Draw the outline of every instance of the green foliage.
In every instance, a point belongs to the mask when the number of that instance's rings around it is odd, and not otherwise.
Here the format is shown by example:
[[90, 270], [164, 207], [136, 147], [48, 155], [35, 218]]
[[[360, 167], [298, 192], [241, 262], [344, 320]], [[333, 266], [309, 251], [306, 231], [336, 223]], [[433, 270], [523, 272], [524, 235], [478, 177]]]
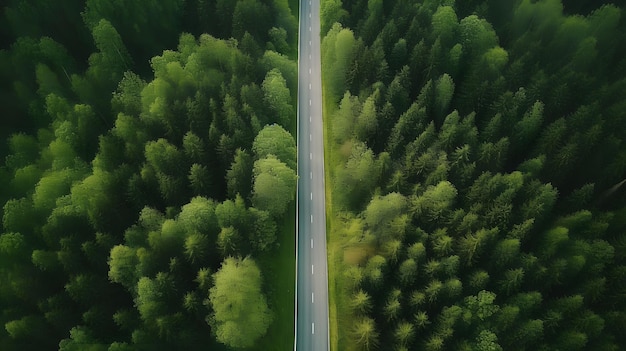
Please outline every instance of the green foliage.
[[423, 194], [413, 200], [412, 207], [414, 208], [417, 215], [423, 215], [432, 220], [440, 219], [445, 215], [446, 211], [450, 209], [457, 195], [457, 191], [451, 183], [447, 181], [443, 181], [434, 186], [429, 186]]
[[364, 212], [365, 223], [370, 227], [370, 230], [382, 240], [388, 237], [402, 237], [402, 232], [398, 233], [394, 233], [393, 228], [394, 222], [404, 211], [407, 206], [407, 200], [401, 194], [395, 193], [391, 193], [384, 196], [373, 198]]
[[261, 274], [255, 262], [250, 258], [239, 259], [230, 257], [223, 261], [221, 268], [214, 275], [215, 284], [209, 293], [209, 300], [213, 308], [213, 313], [209, 319], [210, 323], [215, 330], [217, 340], [226, 345], [236, 348], [244, 348], [252, 346], [256, 340], [264, 334], [272, 320], [272, 315], [265, 298], [261, 291]]
[[[502, 350], [621, 349], [625, 341], [616, 328], [607, 328], [596, 316], [618, 315], [618, 293], [608, 292], [621, 285], [608, 267], [624, 260], [616, 256], [623, 240], [623, 227], [611, 229], [605, 220], [625, 205], [620, 196], [624, 171], [621, 145], [626, 135], [622, 132], [623, 88], [623, 51], [616, 53], [616, 39], [626, 35], [619, 23], [621, 7], [556, 0], [501, 3], [490, 1], [428, 1], [410, 4], [405, 1], [327, 1], [322, 4], [322, 53], [329, 143], [332, 202], [330, 246], [342, 249], [334, 253], [336, 280], [340, 302], [370, 295], [372, 308], [362, 309], [357, 302], [350, 311], [354, 321], [377, 321], [366, 324], [387, 349], [464, 350]], [[338, 349], [367, 349], [367, 343], [358, 343], [353, 327], [338, 315]], [[568, 313], [551, 307], [564, 296], [576, 296]], [[404, 324], [408, 313], [414, 314], [411, 324], [419, 333], [411, 345], [409, 325]], [[361, 251], [366, 256], [355, 266], [347, 257]], [[609, 179], [600, 191], [599, 181]]]
[[119, 283], [130, 289], [134, 289], [138, 279], [136, 271], [136, 266], [138, 262], [138, 258], [135, 250], [126, 246], [118, 245], [111, 249], [109, 264], [110, 269], [108, 274], [111, 281]]
[[361, 104], [356, 96], [352, 96], [347, 90], [340, 102], [338, 111], [336, 112], [336, 116], [332, 119], [333, 131], [333, 137], [337, 143], [342, 143], [351, 137], [354, 132], [353, 128], [357, 117], [360, 113], [361, 108]]
[[267, 211], [274, 217], [280, 217], [284, 214], [288, 207], [289, 203], [295, 199], [296, 181], [297, 177], [294, 170], [270, 154], [266, 157], [255, 161], [254, 166], [254, 181], [252, 201], [255, 208]]
[[279, 125], [273, 124], [266, 126], [258, 133], [253, 142], [252, 149], [255, 153], [256, 159], [261, 159], [266, 158], [269, 154], [273, 154], [279, 160], [294, 170], [296, 169], [296, 144], [292, 136], [283, 128]]
[[185, 240], [185, 253], [188, 260], [193, 263], [198, 263], [206, 260], [210, 250], [210, 242], [207, 236], [199, 233], [195, 233], [188, 236]]
[[240, 196], [236, 196], [235, 201], [231, 200], [226, 200], [215, 207], [215, 215], [217, 219], [219, 227], [224, 228], [228, 227], [243, 228], [248, 224], [248, 215], [244, 201]]
[[432, 16], [432, 22], [433, 34], [441, 39], [444, 43], [448, 43], [453, 39], [456, 34], [457, 29], [458, 25], [458, 19], [453, 7], [449, 6], [440, 6], [437, 10]]
[[262, 84], [262, 88], [264, 95], [264, 100], [271, 110], [272, 114], [275, 116], [272, 120], [288, 128], [293, 127], [291, 122], [294, 110], [290, 103], [291, 99], [290, 91], [287, 85], [286, 81], [283, 77], [279, 69], [274, 69], [268, 72]]
[[226, 176], [228, 193], [231, 198], [239, 194], [247, 198], [250, 194], [252, 189], [252, 175], [253, 161], [251, 155], [247, 152], [238, 148], [231, 166], [228, 170]]
[[363, 318], [363, 319], [356, 321], [353, 325], [352, 337], [355, 343], [359, 346], [365, 350], [372, 350], [377, 348], [379, 344], [379, 334], [376, 330], [376, 326], [374, 320], [367, 318]]
[[336, 171], [337, 176], [334, 186], [334, 196], [339, 199], [338, 203], [344, 206], [348, 206], [351, 208], [359, 208], [366, 201], [370, 191], [377, 182], [380, 172], [380, 166], [373, 153], [366, 145], [360, 142], [354, 142], [352, 146], [349, 158], [345, 165]]
[[328, 81], [328, 86], [333, 97], [340, 96], [345, 89], [345, 78], [349, 64], [349, 60], [351, 60], [356, 42], [353, 31], [343, 28], [340, 24], [335, 23], [322, 40], [322, 50], [323, 54], [322, 58], [323, 64], [333, 68], [324, 71], [324, 79]]
[[216, 205], [213, 200], [202, 197], [193, 197], [190, 202], [182, 207], [178, 216], [178, 220], [189, 234], [196, 232], [207, 235], [210, 234], [214, 234], [218, 228], [218, 220], [216, 216]]
[[348, 13], [342, 6], [342, 0], [330, 0], [326, 1], [322, 1], [320, 4], [320, 35], [325, 36], [331, 28], [333, 24], [337, 22], [340, 23], [342, 19], [348, 15]]
[[[258, 171], [287, 184], [281, 197], [292, 198], [295, 193], [295, 142], [286, 130], [295, 131], [295, 92], [297, 88], [296, 21], [286, 0], [266, 1], [118, 1], [70, 1], [52, 6], [44, 1], [9, 1], [3, 9], [2, 34], [6, 49], [0, 52], [0, 75], [5, 83], [0, 89], [0, 99], [4, 108], [0, 137], [6, 141], [0, 149], [0, 180], [7, 185], [0, 191], [2, 202], [2, 227], [0, 231], [0, 300], [3, 330], [0, 334], [0, 342], [6, 350], [60, 349], [65, 350], [143, 350], [219, 348], [216, 329], [204, 323], [207, 316], [221, 307], [204, 300], [214, 284], [213, 274], [227, 254], [271, 255], [281, 244], [274, 213], [251, 207], [254, 161], [277, 155], [283, 168], [268, 163]], [[289, 276], [265, 262], [262, 267], [277, 290], [270, 290], [269, 300], [275, 302], [277, 292], [289, 284]], [[271, 327], [267, 304], [262, 296], [262, 321], [255, 341]], [[285, 324], [272, 324], [272, 335], [281, 334]], [[230, 323], [224, 320], [221, 337], [228, 337]], [[247, 302], [235, 300], [231, 303], [247, 309]], [[289, 310], [289, 302], [284, 300], [276, 306]], [[256, 137], [266, 125], [269, 133]], [[256, 290], [260, 296], [261, 280], [257, 280]], [[280, 135], [283, 144], [271, 143]]]
[[249, 238], [251, 244], [254, 250], [258, 252], [266, 252], [274, 248], [277, 240], [277, 224], [272, 217], [270, 212], [261, 210], [251, 207], [249, 209], [253, 227], [250, 233]]

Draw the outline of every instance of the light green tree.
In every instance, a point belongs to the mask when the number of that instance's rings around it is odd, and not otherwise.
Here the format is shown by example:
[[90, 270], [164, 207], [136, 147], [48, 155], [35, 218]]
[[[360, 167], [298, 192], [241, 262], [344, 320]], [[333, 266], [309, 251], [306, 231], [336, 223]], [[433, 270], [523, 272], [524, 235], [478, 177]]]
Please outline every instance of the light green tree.
[[376, 196], [371, 200], [363, 214], [366, 222], [372, 232], [383, 239], [387, 236], [383, 235], [388, 233], [392, 222], [395, 218], [403, 214], [407, 206], [407, 200], [403, 195], [394, 192], [383, 196]]
[[294, 115], [294, 111], [291, 102], [291, 98], [290, 91], [286, 84], [286, 81], [283, 77], [281, 72], [277, 69], [273, 69], [268, 72], [262, 84], [262, 88], [264, 95], [264, 100], [269, 106], [271, 110], [276, 116], [273, 120], [286, 127], [291, 129]]
[[417, 214], [426, 216], [426, 218], [433, 220], [441, 219], [451, 207], [457, 195], [457, 189], [448, 181], [441, 181], [435, 186], [429, 186], [422, 195], [414, 199], [411, 205]]
[[284, 163], [292, 169], [296, 170], [296, 145], [293, 136], [282, 127], [276, 124], [272, 124], [264, 127], [257, 135], [254, 140], [252, 148], [257, 159], [263, 159], [272, 153], [279, 160]]
[[139, 262], [135, 249], [122, 245], [117, 245], [111, 249], [110, 257], [108, 262], [109, 266], [109, 270], [108, 275], [110, 280], [121, 284], [128, 289], [134, 289], [139, 278], [137, 275], [137, 265]]
[[287, 209], [289, 203], [295, 199], [296, 177], [295, 171], [272, 155], [268, 155], [267, 157], [256, 161], [254, 164], [254, 181], [252, 202], [255, 207], [261, 210], [266, 210], [274, 216], [279, 217], [283, 215]]
[[354, 340], [357, 344], [365, 350], [373, 350], [378, 348], [379, 342], [379, 333], [376, 325], [374, 320], [368, 317], [364, 317], [353, 324], [352, 332]]
[[361, 109], [361, 104], [357, 96], [352, 96], [349, 91], [346, 91], [341, 99], [338, 110], [331, 120], [333, 136], [336, 142], [341, 143], [349, 139], [354, 133], [354, 126], [357, 116], [359, 116]]
[[230, 257], [224, 260], [221, 267], [214, 275], [215, 286], [209, 291], [209, 300], [213, 309], [213, 313], [209, 318], [209, 322], [214, 329], [218, 341], [228, 346], [236, 348], [246, 348], [252, 346], [257, 339], [265, 334], [272, 320], [272, 315], [265, 298], [261, 291], [262, 280], [260, 271], [255, 262], [250, 257], [242, 259]]
[[218, 221], [216, 214], [216, 204], [214, 200], [203, 197], [193, 197], [189, 203], [182, 206], [181, 212], [178, 216], [178, 221], [185, 229], [189, 233], [197, 232], [201, 234], [210, 235], [214, 235], [219, 230]]
[[356, 313], [363, 313], [365, 314], [370, 312], [372, 308], [372, 300], [370, 295], [365, 291], [360, 289], [352, 295], [352, 299], [350, 301], [350, 306], [352, 310]]
[[371, 96], [367, 98], [362, 107], [361, 112], [356, 119], [354, 127], [354, 132], [358, 140], [365, 141], [372, 137], [375, 133], [378, 126], [377, 114], [375, 102], [375, 97], [373, 93]]
[[394, 330], [394, 337], [399, 345], [406, 346], [410, 344], [415, 336], [415, 329], [412, 323], [405, 321], [400, 321]]

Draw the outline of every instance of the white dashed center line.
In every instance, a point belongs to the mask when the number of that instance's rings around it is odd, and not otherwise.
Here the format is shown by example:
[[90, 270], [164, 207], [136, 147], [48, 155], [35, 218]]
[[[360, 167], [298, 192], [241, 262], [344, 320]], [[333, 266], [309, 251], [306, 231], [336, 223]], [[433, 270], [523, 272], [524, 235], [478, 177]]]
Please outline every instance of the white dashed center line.
[[312, 273], [310, 274], [314, 275], [314, 265], [311, 265], [311, 271]]
[[313, 291], [311, 295], [312, 299], [312, 303], [314, 303], [314, 293]]
[[312, 238], [311, 240], [311, 248], [313, 248], [314, 247], [313, 240]]

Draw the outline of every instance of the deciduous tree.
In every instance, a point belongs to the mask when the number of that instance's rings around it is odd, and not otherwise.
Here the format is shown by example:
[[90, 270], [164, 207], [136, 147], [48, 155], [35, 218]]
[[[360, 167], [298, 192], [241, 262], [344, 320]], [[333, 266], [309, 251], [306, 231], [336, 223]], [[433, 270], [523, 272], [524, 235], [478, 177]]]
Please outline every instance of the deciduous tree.
[[255, 262], [250, 258], [239, 259], [230, 257], [224, 260], [220, 269], [214, 275], [215, 284], [209, 293], [209, 300], [213, 308], [213, 314], [209, 317], [209, 322], [215, 330], [218, 341], [234, 348], [244, 348], [252, 346], [257, 339], [264, 335], [272, 320], [272, 315], [265, 298], [261, 291], [261, 273]]

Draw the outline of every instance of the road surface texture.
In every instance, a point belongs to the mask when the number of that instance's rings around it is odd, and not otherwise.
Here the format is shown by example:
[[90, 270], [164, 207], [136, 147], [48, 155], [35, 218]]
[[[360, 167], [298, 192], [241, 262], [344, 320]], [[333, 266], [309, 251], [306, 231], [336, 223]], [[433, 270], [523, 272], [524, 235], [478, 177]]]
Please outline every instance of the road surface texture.
[[300, 5], [298, 103], [298, 196], [297, 225], [298, 229], [297, 252], [296, 336], [295, 347], [297, 351], [329, 351], [328, 298], [324, 173], [324, 161], [322, 111], [319, 7], [319, 0], [301, 0]]

